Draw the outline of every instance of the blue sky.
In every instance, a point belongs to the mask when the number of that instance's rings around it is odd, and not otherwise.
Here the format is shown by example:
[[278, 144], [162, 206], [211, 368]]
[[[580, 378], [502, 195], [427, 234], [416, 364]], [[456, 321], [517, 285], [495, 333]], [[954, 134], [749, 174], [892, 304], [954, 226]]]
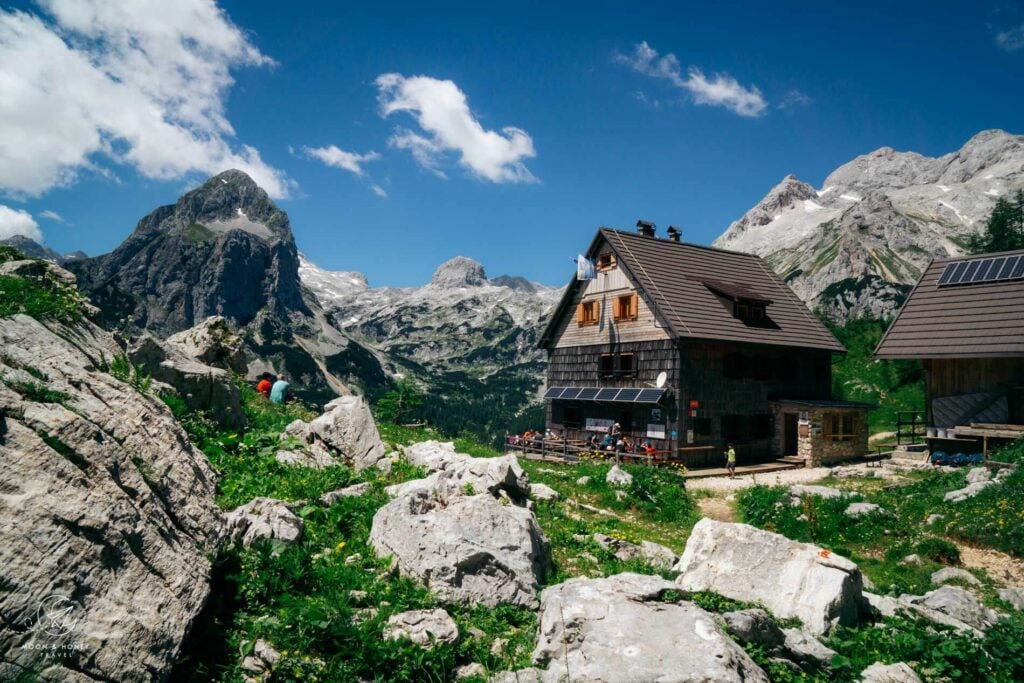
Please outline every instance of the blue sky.
[[848, 4], [755, 3], [339, 3], [183, 0], [158, 14], [141, 4], [83, 0], [6, 4], [0, 16], [0, 72], [14, 76], [0, 84], [0, 230], [40, 231], [58, 251], [108, 252], [127, 236], [139, 218], [224, 166], [248, 163], [289, 214], [300, 250], [325, 268], [364, 271], [375, 286], [425, 283], [439, 263], [457, 254], [476, 258], [492, 276], [508, 272], [559, 285], [573, 272], [571, 260], [601, 224], [631, 229], [638, 217], [682, 226], [687, 241], [709, 243], [789, 172], [818, 187], [831, 169], [883, 145], [936, 156], [956, 149], [975, 133], [989, 127], [1024, 133], [1024, 8], [1014, 3], [872, 3]]

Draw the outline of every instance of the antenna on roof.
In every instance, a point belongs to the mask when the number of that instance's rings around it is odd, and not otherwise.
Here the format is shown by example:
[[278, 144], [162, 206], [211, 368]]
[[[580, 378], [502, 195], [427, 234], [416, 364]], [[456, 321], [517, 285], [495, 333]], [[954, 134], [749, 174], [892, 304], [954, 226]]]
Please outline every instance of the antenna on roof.
[[654, 237], [656, 225], [650, 221], [640, 220], [637, 221], [636, 225], [639, 233], [646, 237]]

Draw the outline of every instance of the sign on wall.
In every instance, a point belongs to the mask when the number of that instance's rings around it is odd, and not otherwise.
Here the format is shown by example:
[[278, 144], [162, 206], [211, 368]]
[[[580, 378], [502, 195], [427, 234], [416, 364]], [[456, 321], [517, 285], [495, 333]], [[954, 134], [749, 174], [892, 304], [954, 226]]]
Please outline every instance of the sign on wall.
[[649, 438], [662, 439], [666, 439], [666, 429], [664, 424], [648, 424], [646, 430], [646, 436]]
[[695, 440], [695, 433], [693, 429], [688, 429], [687, 432], [686, 439], [687, 443], [692, 444]]
[[610, 431], [611, 428], [614, 424], [614, 420], [610, 419], [590, 418], [586, 418], [585, 425], [585, 431], [590, 431], [606, 433]]

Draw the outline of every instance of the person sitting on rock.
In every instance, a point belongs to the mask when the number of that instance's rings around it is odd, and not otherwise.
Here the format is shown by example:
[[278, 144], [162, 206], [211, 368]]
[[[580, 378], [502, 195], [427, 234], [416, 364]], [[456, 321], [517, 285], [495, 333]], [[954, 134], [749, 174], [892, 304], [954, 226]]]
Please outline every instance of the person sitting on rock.
[[276, 404], [283, 404], [290, 398], [290, 385], [286, 380], [286, 378], [283, 374], [278, 376], [277, 381], [273, 383], [270, 394], [270, 401]]
[[270, 372], [264, 372], [260, 377], [260, 379], [256, 386], [256, 390], [268, 400], [270, 397], [272, 387], [271, 376]]

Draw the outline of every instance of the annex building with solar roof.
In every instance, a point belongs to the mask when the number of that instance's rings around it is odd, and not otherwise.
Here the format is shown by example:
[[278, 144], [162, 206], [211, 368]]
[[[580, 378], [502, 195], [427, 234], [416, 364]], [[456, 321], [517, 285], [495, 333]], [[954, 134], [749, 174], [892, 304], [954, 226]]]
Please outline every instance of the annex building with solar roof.
[[1024, 250], [983, 255], [934, 260], [923, 274], [876, 349], [875, 356], [880, 359], [921, 359], [925, 373], [927, 439], [932, 450], [970, 452], [987, 450], [989, 438], [1008, 439], [1024, 436]]
[[657, 238], [653, 224], [640, 221], [638, 233], [600, 228], [584, 255], [596, 266], [593, 279], [572, 278], [538, 344], [549, 354], [545, 396], [548, 428], [575, 442], [606, 432], [616, 423], [637, 442], [649, 437], [656, 448], [691, 467], [722, 464], [726, 443], [734, 444], [741, 465], [783, 458], [812, 465], [862, 456], [867, 453], [867, 412], [875, 406], [831, 399], [831, 371], [834, 354], [846, 353], [844, 347], [767, 264], [758, 256], [684, 243], [677, 229], [669, 228], [668, 238]]

